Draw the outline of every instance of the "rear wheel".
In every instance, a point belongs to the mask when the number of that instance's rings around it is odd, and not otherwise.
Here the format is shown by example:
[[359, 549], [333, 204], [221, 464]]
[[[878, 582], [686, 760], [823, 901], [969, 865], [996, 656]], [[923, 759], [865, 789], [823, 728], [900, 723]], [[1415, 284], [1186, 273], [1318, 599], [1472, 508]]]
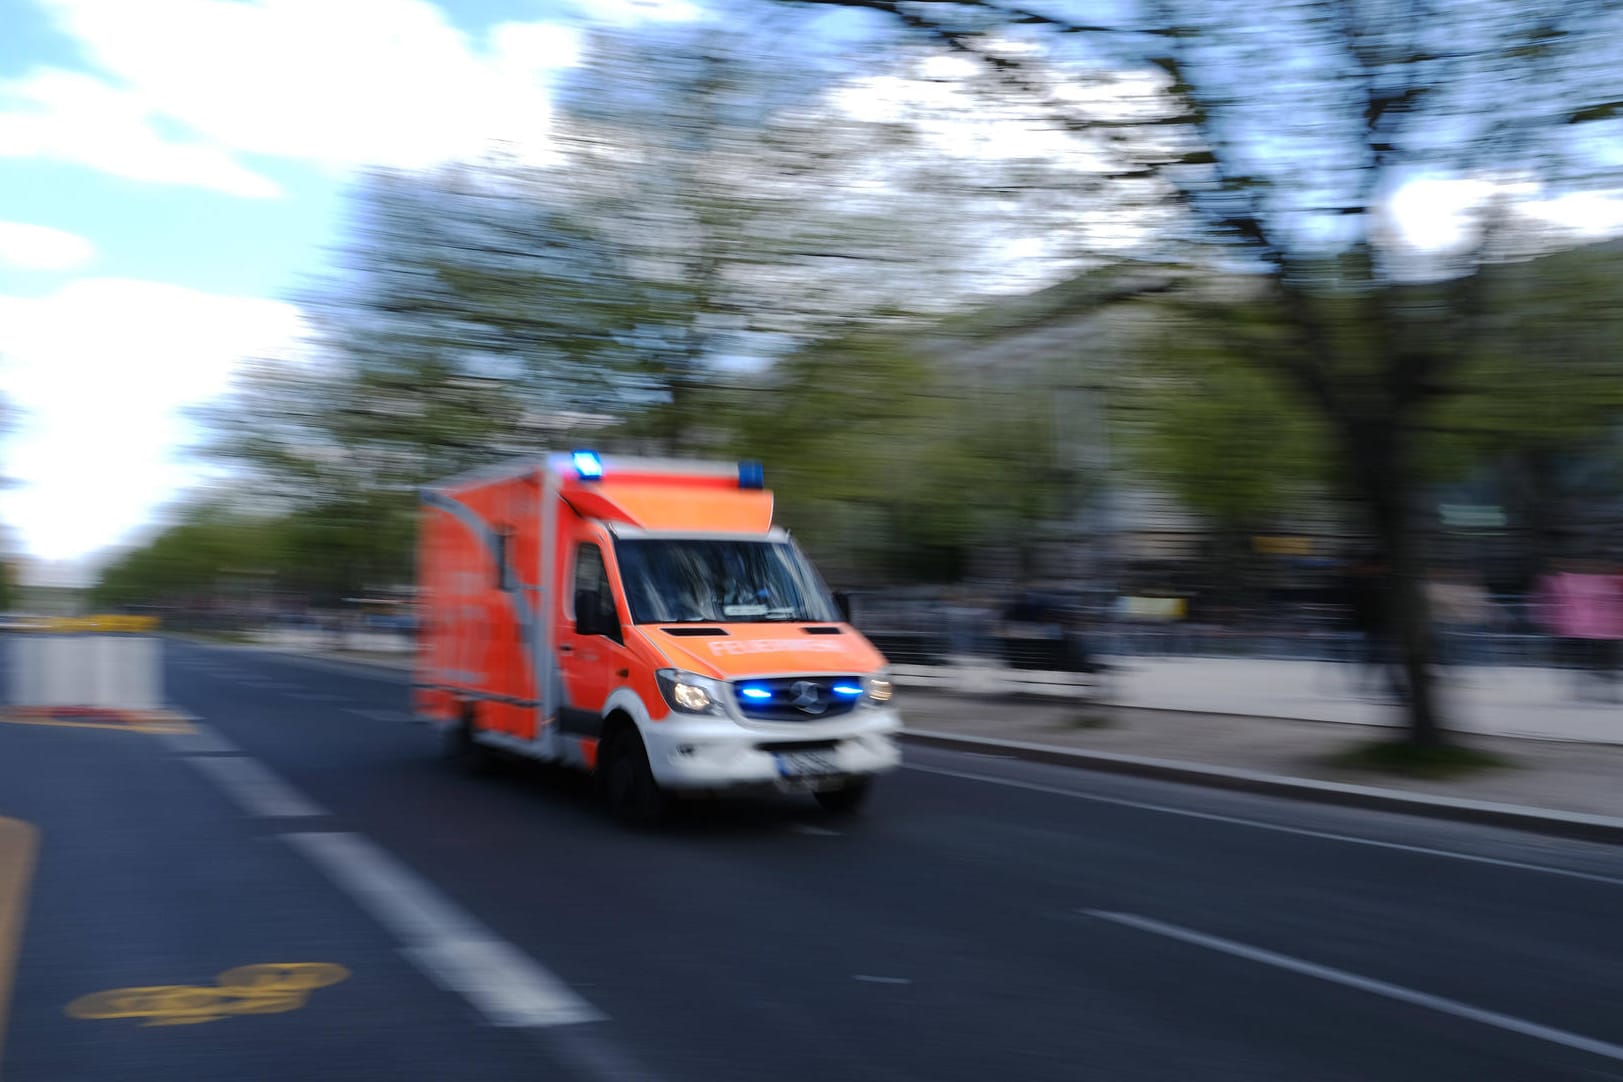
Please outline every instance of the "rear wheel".
[[475, 729], [473, 711], [469, 709], [463, 713], [459, 722], [445, 734], [445, 757], [464, 773], [473, 776], [482, 776], [491, 772], [495, 764], [495, 755], [491, 749], [477, 741], [474, 736]]
[[603, 795], [610, 813], [621, 822], [631, 826], [648, 827], [657, 825], [665, 819], [670, 809], [670, 798], [660, 787], [652, 772], [644, 745], [635, 729], [624, 729], [610, 737], [603, 751], [601, 771]]
[[818, 791], [813, 795], [823, 810], [833, 815], [844, 816], [855, 815], [863, 809], [870, 795], [872, 786], [870, 779], [863, 778], [850, 781], [838, 788]]

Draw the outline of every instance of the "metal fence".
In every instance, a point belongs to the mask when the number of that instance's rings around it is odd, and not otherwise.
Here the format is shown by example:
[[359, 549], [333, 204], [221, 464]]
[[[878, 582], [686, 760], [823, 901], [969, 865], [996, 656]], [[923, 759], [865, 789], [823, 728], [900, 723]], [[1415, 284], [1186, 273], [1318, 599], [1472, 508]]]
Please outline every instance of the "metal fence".
[[[1013, 635], [996, 610], [935, 602], [916, 598], [863, 598], [854, 607], [853, 617], [857, 625], [893, 663], [911, 665], [992, 664], [1020, 670], [1087, 671], [1111, 658], [1240, 658], [1350, 662], [1358, 660], [1364, 651], [1363, 639], [1327, 611], [1301, 610], [1233, 625], [1195, 622], [1138, 620], [1121, 617], [1106, 606], [1078, 605], [1064, 624], [1028, 627]], [[1468, 629], [1447, 628], [1438, 630], [1439, 660], [1447, 665], [1559, 667], [1565, 663], [1553, 639], [1533, 628], [1524, 601], [1506, 598], [1496, 604], [1496, 618], [1485, 626]]]

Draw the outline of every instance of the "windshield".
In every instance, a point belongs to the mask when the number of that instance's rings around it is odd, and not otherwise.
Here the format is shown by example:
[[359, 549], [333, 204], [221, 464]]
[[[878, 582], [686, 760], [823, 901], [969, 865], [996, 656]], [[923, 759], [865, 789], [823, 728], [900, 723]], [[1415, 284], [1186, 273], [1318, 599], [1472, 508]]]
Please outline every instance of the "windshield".
[[838, 620], [837, 613], [814, 571], [792, 544], [750, 540], [702, 540], [640, 539], [617, 541], [616, 550], [632, 618], [635, 623], [727, 623], [777, 621], [818, 622]]

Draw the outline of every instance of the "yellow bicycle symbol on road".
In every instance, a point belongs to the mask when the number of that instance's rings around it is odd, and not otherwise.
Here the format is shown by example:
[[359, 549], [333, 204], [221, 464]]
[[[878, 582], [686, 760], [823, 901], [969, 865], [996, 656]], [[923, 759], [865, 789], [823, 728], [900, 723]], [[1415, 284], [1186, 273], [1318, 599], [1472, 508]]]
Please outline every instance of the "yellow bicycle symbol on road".
[[144, 1018], [146, 1026], [191, 1024], [213, 1021], [237, 1015], [279, 1013], [303, 1007], [311, 991], [341, 982], [351, 974], [343, 966], [327, 963], [250, 964], [219, 973], [216, 986], [163, 985], [114, 989], [81, 997], [68, 1005], [65, 1012], [72, 1017], [91, 1019]]

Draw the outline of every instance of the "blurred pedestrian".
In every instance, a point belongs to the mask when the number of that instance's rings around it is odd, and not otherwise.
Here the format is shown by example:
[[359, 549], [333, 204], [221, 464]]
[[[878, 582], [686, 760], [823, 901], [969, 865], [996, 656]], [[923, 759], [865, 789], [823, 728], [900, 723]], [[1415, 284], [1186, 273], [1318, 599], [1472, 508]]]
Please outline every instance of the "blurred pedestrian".
[[1595, 562], [1561, 561], [1539, 582], [1534, 609], [1541, 625], [1554, 638], [1559, 659], [1575, 673], [1575, 690], [1579, 698], [1596, 697], [1610, 701], [1615, 698], [1620, 644], [1623, 640], [1623, 578], [1609, 567]]
[[1354, 687], [1361, 694], [1373, 689], [1399, 700], [1403, 698], [1404, 683], [1398, 663], [1392, 633], [1388, 594], [1387, 569], [1383, 561], [1367, 557], [1355, 561], [1342, 577], [1339, 602], [1345, 627], [1352, 636]]
[[1479, 655], [1475, 647], [1476, 640], [1492, 622], [1493, 612], [1487, 590], [1470, 573], [1461, 569], [1445, 569], [1435, 574], [1427, 585], [1428, 598], [1438, 633], [1440, 660], [1448, 665], [1464, 665], [1472, 663]]

